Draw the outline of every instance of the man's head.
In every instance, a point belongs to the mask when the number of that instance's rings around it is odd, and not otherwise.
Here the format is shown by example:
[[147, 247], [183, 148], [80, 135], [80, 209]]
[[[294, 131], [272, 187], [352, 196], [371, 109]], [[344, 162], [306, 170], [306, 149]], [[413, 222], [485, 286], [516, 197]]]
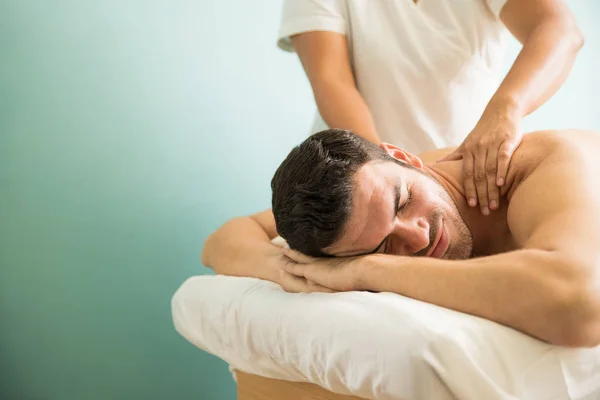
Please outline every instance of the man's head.
[[272, 204], [277, 230], [291, 248], [312, 256], [349, 256], [380, 252], [391, 254], [444, 257], [453, 259], [470, 257], [472, 249], [471, 234], [446, 190], [424, 170], [422, 161], [417, 157], [389, 144], [376, 145], [346, 130], [330, 129], [312, 135], [291, 151], [276, 172], [271, 183], [273, 193]]

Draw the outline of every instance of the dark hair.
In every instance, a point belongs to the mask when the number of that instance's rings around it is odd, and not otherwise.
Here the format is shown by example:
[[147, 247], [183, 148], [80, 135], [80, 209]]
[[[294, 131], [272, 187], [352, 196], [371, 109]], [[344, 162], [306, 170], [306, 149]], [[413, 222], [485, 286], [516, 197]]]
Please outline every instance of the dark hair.
[[348, 130], [336, 129], [329, 129], [314, 134], [292, 150], [277, 170], [271, 182], [272, 194], [272, 208], [278, 233], [286, 240], [290, 248], [314, 257], [328, 256], [322, 250], [334, 243], [342, 235], [342, 230], [350, 215], [354, 174], [363, 165], [373, 160], [390, 161], [397, 161], [378, 146]]

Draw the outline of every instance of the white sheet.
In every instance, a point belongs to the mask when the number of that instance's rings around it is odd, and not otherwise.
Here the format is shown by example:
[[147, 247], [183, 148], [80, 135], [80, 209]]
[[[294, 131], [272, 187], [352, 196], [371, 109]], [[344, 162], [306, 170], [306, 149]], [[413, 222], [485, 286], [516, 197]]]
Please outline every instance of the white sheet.
[[223, 359], [236, 369], [265, 377], [315, 383], [336, 393], [353, 394], [367, 399], [438, 400], [485, 400], [508, 399], [555, 400], [600, 400], [600, 349], [569, 349], [552, 346], [493, 322], [390, 293], [353, 292], [330, 294], [287, 294], [276, 284], [258, 279], [221, 276], [199, 276], [188, 279], [178, 290], [172, 300], [173, 321], [178, 332], [196, 346]]

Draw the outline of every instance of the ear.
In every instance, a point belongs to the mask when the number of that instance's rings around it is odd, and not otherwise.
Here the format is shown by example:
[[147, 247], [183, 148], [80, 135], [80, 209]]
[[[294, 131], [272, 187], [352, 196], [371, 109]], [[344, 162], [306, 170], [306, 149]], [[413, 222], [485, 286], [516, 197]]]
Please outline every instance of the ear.
[[380, 147], [385, 151], [392, 157], [396, 159], [407, 163], [417, 168], [422, 169], [424, 165], [423, 161], [417, 156], [404, 150], [403, 150], [396, 146], [392, 144], [381, 142]]

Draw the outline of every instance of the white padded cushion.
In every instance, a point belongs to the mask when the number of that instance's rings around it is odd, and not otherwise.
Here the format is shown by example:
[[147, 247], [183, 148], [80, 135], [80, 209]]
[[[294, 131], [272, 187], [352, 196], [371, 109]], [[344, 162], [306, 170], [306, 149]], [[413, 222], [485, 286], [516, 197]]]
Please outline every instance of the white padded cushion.
[[600, 349], [569, 349], [552, 346], [494, 322], [390, 293], [351, 292], [331, 294], [294, 294], [285, 292], [276, 284], [258, 279], [222, 276], [199, 276], [188, 279], [178, 290], [172, 300], [173, 321], [178, 332], [196, 346], [223, 359], [236, 369], [249, 373], [277, 379], [312, 382], [337, 393], [352, 394], [369, 399], [435, 400], [562, 399], [592, 400], [600, 398]]

